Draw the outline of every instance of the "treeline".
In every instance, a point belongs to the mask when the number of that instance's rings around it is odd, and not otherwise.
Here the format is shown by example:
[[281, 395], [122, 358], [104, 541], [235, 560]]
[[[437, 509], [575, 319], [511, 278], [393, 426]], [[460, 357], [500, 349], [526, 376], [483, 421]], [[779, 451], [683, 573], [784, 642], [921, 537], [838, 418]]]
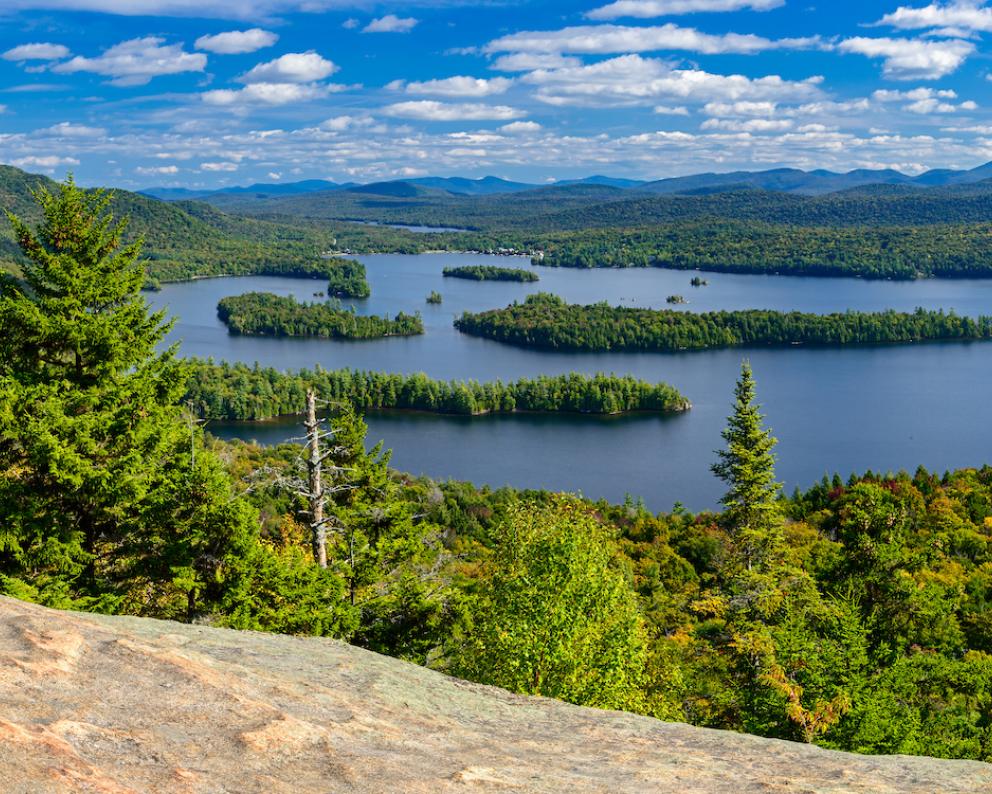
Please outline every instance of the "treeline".
[[289, 373], [249, 365], [194, 361], [183, 402], [201, 419], [258, 420], [303, 412], [307, 390], [314, 389], [321, 400], [348, 405], [361, 412], [389, 409], [464, 415], [522, 412], [596, 414], [601, 415], [643, 411], [672, 412], [688, 410], [691, 403], [674, 388], [664, 383], [652, 384], [626, 376], [598, 374], [592, 377], [576, 373], [519, 380], [514, 382], [437, 381], [422, 373], [407, 375], [347, 370], [305, 370]]
[[361, 339], [424, 334], [422, 321], [419, 315], [410, 315], [400, 312], [393, 318], [357, 314], [353, 309], [345, 309], [336, 303], [301, 303], [290, 297], [279, 296], [269, 293], [254, 292], [220, 299], [217, 309], [218, 316], [228, 327], [230, 333], [240, 335]]
[[822, 315], [764, 310], [728, 311], [700, 313], [609, 306], [606, 302], [589, 305], [569, 304], [557, 296], [541, 292], [509, 307], [475, 314], [465, 312], [454, 324], [463, 333], [525, 347], [591, 351], [630, 350], [663, 351], [696, 350], [747, 345], [837, 345], [905, 343], [928, 340], [976, 340], [992, 338], [992, 317], [967, 318], [951, 313], [918, 309], [912, 313], [889, 311], [873, 313], [851, 312]]
[[502, 281], [525, 282], [539, 282], [539, 276], [535, 272], [519, 268], [509, 268], [487, 265], [474, 265], [472, 266], [448, 267], [443, 268], [443, 276], [480, 281]]
[[362, 263], [351, 260], [337, 260], [329, 270], [329, 279], [328, 294], [336, 297], [365, 298], [371, 296], [371, 290], [367, 280], [366, 268]]
[[728, 222], [722, 221], [672, 224], [636, 229], [594, 229], [545, 235], [532, 243], [544, 253], [536, 262], [548, 266], [587, 268], [600, 267], [655, 267], [725, 272], [825, 276], [853, 276], [907, 280], [925, 277], [992, 277], [992, 224], [954, 225], [949, 224], [909, 227], [820, 227], [775, 225], [759, 222]]

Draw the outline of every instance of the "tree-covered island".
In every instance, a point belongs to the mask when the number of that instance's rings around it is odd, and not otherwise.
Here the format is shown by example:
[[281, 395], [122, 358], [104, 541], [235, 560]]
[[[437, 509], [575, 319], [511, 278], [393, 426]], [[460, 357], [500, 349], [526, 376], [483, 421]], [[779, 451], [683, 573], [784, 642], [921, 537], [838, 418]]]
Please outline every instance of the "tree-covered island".
[[469, 265], [471, 266], [445, 267], [443, 271], [443, 276], [478, 281], [502, 281], [525, 282], [539, 282], [539, 276], [535, 272], [519, 268], [510, 268], [487, 265]]
[[322, 369], [281, 372], [273, 368], [197, 360], [193, 362], [183, 403], [204, 419], [259, 420], [301, 412], [308, 389], [332, 404], [348, 404], [357, 411], [406, 410], [463, 415], [524, 412], [608, 415], [637, 412], [671, 413], [689, 410], [690, 402], [673, 387], [663, 383], [651, 384], [629, 376], [572, 374], [522, 379], [513, 382], [437, 381], [422, 373], [406, 375], [350, 370], [327, 371]]
[[335, 303], [301, 303], [290, 297], [279, 296], [269, 293], [253, 292], [221, 299], [217, 306], [218, 316], [228, 327], [230, 333], [238, 335], [335, 338], [342, 339], [368, 339], [385, 337], [418, 335], [425, 332], [420, 315], [409, 315], [401, 312], [394, 318], [358, 314], [352, 309], [346, 309]]
[[888, 311], [871, 313], [849, 312], [824, 315], [764, 310], [724, 311], [700, 313], [611, 306], [605, 302], [589, 305], [568, 304], [558, 296], [540, 292], [506, 308], [462, 315], [454, 324], [461, 332], [523, 347], [586, 351], [635, 350], [664, 352], [742, 346], [891, 344], [935, 340], [982, 340], [992, 338], [992, 317], [968, 318], [951, 313], [918, 309], [911, 313]]

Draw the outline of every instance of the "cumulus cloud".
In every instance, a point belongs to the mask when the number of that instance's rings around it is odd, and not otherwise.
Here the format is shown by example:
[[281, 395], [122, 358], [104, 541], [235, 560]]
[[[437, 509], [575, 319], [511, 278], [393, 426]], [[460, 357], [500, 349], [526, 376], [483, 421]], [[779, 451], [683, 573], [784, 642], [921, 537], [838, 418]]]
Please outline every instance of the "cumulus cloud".
[[653, 110], [654, 113], [660, 115], [688, 116], [689, 112], [688, 108], [684, 106], [678, 106], [656, 105]]
[[669, 23], [664, 25], [643, 27], [612, 25], [578, 26], [549, 31], [522, 31], [495, 39], [485, 46], [485, 52], [598, 54], [631, 53], [659, 50], [677, 50], [711, 54], [735, 53], [750, 54], [771, 50], [792, 49], [805, 49], [821, 46], [818, 38], [794, 38], [773, 40], [750, 34], [731, 33], [715, 35]]
[[324, 97], [333, 92], [343, 90], [344, 86], [329, 84], [268, 83], [252, 83], [241, 89], [220, 89], [204, 92], [201, 96], [204, 103], [217, 106], [270, 105], [274, 106], [310, 101]]
[[422, 100], [390, 104], [382, 109], [383, 114], [395, 117], [432, 121], [512, 120], [525, 116], [524, 112], [512, 107], [501, 105], [493, 106], [475, 103], [446, 103], [430, 100]]
[[325, 9], [330, 4], [311, 0], [89, 0], [3, 0], [3, 9], [7, 11], [28, 10], [45, 10], [88, 11], [129, 16], [161, 16], [244, 20], [265, 18], [278, 13], [296, 11], [304, 12]]
[[822, 77], [814, 77], [801, 81], [788, 81], [777, 75], [754, 78], [738, 75], [719, 75], [696, 69], [675, 69], [666, 61], [634, 55], [626, 55], [584, 66], [535, 71], [521, 78], [524, 82], [538, 86], [537, 98], [552, 105], [599, 105], [648, 104], [660, 99], [673, 98], [701, 103], [720, 101], [801, 101], [820, 97]]
[[139, 174], [148, 176], [153, 175], [170, 175], [178, 173], [179, 169], [176, 165], [168, 165], [166, 166], [139, 166], [134, 170]]
[[2, 54], [2, 59], [10, 61], [47, 60], [57, 60], [67, 57], [71, 54], [69, 49], [63, 45], [50, 43], [28, 43], [11, 48]]
[[250, 53], [274, 45], [278, 40], [278, 34], [259, 28], [253, 28], [248, 30], [238, 31], [230, 31], [212, 35], [203, 35], [194, 42], [197, 49], [220, 54], [237, 54]]
[[12, 165], [22, 169], [31, 168], [38, 168], [47, 171], [53, 170], [59, 166], [66, 165], [78, 165], [80, 161], [76, 158], [53, 155], [49, 155], [41, 156], [33, 155], [14, 159], [10, 161]]
[[523, 134], [540, 132], [543, 126], [538, 123], [531, 121], [516, 121], [504, 125], [499, 128], [502, 132], [510, 134]]
[[506, 78], [498, 78], [487, 79], [464, 76], [455, 76], [447, 78], [418, 82], [412, 82], [405, 84], [405, 92], [411, 94], [423, 94], [450, 97], [483, 97], [505, 93], [513, 85], [513, 80]]
[[933, 40], [855, 37], [838, 42], [837, 48], [840, 52], [861, 54], [871, 58], [883, 58], [883, 75], [895, 80], [938, 79], [956, 71], [976, 49], [974, 43], [959, 39]]
[[200, 164], [200, 170], [207, 172], [232, 172], [238, 170], [238, 166], [236, 163], [228, 162], [204, 162]]
[[581, 60], [577, 58], [564, 56], [558, 53], [514, 53], [498, 57], [489, 67], [495, 71], [514, 72], [532, 71], [538, 69], [550, 69], [581, 65]]
[[923, 87], [907, 91], [887, 90], [877, 90], [872, 95], [873, 99], [881, 103], [902, 102], [908, 102], [902, 107], [905, 111], [918, 114], [945, 114], [954, 113], [960, 110], [971, 111], [977, 109], [977, 104], [971, 100], [955, 104], [949, 100], [957, 99], [957, 92], [949, 89], [939, 90]]
[[724, 117], [755, 116], [772, 116], [776, 111], [778, 103], [770, 101], [739, 101], [730, 103], [724, 102], [711, 102], [706, 104], [703, 109], [704, 113], [711, 116]]
[[370, 116], [339, 115], [328, 119], [320, 124], [320, 128], [331, 131], [344, 131], [359, 128], [369, 127], [374, 123], [374, 119]]
[[765, 11], [784, 5], [785, 0], [619, 0], [588, 12], [587, 17], [598, 20], [626, 17], [637, 18], [648, 18], [664, 16], [705, 12], [725, 12], [746, 9], [758, 11]]
[[901, 6], [895, 11], [885, 16], [877, 23], [902, 29], [951, 28], [968, 31], [992, 32], [992, 8], [986, 7], [980, 2], [970, 2], [964, 0], [945, 4], [933, 3], [924, 7], [911, 7]]
[[155, 77], [186, 72], [202, 72], [208, 62], [205, 54], [184, 52], [182, 44], [164, 45], [164, 38], [150, 36], [125, 41], [111, 47], [98, 57], [90, 58], [79, 56], [53, 66], [52, 71], [59, 73], [91, 72], [111, 78], [110, 83], [119, 86], [137, 86], [146, 84]]
[[106, 135], [106, 129], [99, 127], [95, 127], [67, 122], [61, 122], [43, 130], [44, 133], [58, 137], [79, 138], [97, 138]]
[[418, 24], [418, 20], [414, 18], [401, 18], [394, 14], [388, 14], [380, 18], [374, 19], [363, 29], [363, 33], [405, 33], [409, 32]]
[[240, 82], [251, 84], [306, 83], [318, 81], [338, 71], [338, 66], [313, 51], [302, 53], [290, 53], [265, 63], [260, 63], [239, 78]]
[[740, 132], [756, 132], [760, 133], [779, 132], [791, 129], [795, 125], [791, 120], [783, 119], [765, 119], [761, 118], [747, 119], [723, 119], [711, 118], [701, 123], [701, 129], [708, 130], [716, 129]]

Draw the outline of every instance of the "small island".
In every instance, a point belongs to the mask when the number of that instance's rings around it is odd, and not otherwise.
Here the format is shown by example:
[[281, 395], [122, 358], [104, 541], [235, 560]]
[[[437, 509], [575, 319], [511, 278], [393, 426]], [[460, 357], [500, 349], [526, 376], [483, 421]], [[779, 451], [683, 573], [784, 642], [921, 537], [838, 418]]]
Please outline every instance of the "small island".
[[202, 418], [224, 420], [262, 420], [302, 411], [301, 395], [311, 388], [326, 401], [351, 404], [358, 412], [382, 410], [408, 410], [441, 414], [472, 415], [527, 412], [608, 415], [638, 412], [672, 413], [690, 410], [690, 402], [673, 387], [664, 383], [652, 384], [629, 376], [572, 374], [522, 379], [513, 382], [437, 381], [422, 373], [407, 375], [347, 370], [306, 370], [287, 372], [247, 365], [194, 360], [183, 403]]
[[329, 271], [329, 284], [327, 294], [335, 297], [358, 298], [362, 299], [367, 298], [372, 294], [367, 279], [365, 266], [360, 262], [349, 260], [340, 260]]
[[700, 287], [708, 285], [708, 280], [695, 275], [690, 281], [690, 285], [694, 287]]
[[908, 314], [892, 311], [868, 313], [850, 311], [825, 315], [764, 310], [726, 311], [695, 313], [683, 311], [614, 307], [604, 302], [591, 305], [568, 304], [558, 296], [540, 292], [506, 308], [477, 313], [464, 313], [454, 324], [461, 332], [523, 347], [596, 352], [618, 350], [666, 352], [744, 346], [759, 346], [891, 344], [941, 340], [986, 340], [992, 338], [992, 317], [969, 318], [950, 313], [920, 309]]
[[424, 334], [421, 316], [399, 313], [393, 320], [386, 317], [359, 315], [352, 309], [344, 309], [336, 302], [314, 303], [301, 303], [290, 297], [279, 296], [269, 293], [254, 292], [223, 298], [217, 305], [218, 316], [227, 326], [230, 334], [259, 336], [336, 338], [343, 339], [367, 339]]
[[532, 271], [519, 268], [509, 268], [487, 265], [471, 265], [473, 266], [447, 267], [443, 269], [443, 276], [478, 281], [502, 281], [525, 282], [539, 282], [539, 276]]
[[688, 302], [684, 296], [680, 295], [669, 295], [666, 299], [666, 303], [671, 304], [685, 304]]
[[443, 301], [443, 297], [439, 292], [435, 291], [431, 291], [426, 298], [426, 303], [434, 305], [440, 305]]

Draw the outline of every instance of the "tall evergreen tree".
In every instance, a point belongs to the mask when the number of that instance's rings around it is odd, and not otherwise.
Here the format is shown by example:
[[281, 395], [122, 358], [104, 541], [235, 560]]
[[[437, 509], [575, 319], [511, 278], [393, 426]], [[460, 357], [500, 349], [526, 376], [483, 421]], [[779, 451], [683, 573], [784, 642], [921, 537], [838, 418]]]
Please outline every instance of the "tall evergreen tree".
[[144, 279], [140, 242], [121, 244], [126, 221], [115, 222], [108, 211], [110, 193], [81, 189], [70, 179], [53, 192], [43, 188], [35, 194], [43, 218], [36, 229], [9, 215], [25, 260], [23, 281], [0, 285], [0, 498], [0, 588], [49, 603], [88, 605], [182, 618], [196, 612], [212, 587], [216, 589], [252, 540], [252, 516], [238, 505], [221, 510], [230, 498], [228, 483], [207, 454], [196, 455], [201, 433], [184, 421], [177, 403], [185, 387], [186, 372], [171, 350], [157, 351], [169, 327], [162, 312], [152, 313], [139, 293]]
[[727, 449], [716, 451], [720, 461], [712, 466], [712, 471], [730, 487], [720, 502], [726, 507], [723, 519], [734, 543], [739, 561], [748, 569], [767, 560], [781, 549], [781, 515], [778, 499], [781, 487], [775, 476], [773, 451], [777, 441], [763, 426], [763, 416], [755, 402], [755, 384], [750, 363], [745, 360], [742, 364], [740, 377], [736, 385], [734, 410], [722, 435], [727, 443]]

